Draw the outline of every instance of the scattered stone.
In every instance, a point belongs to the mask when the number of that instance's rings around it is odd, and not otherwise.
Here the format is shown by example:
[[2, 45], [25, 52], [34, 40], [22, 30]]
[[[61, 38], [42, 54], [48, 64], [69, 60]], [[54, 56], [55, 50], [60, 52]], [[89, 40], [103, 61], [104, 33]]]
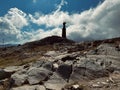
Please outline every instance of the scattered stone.
[[75, 83], [71, 84], [66, 84], [63, 89], [64, 90], [86, 90], [84, 85], [79, 85], [78, 83]]
[[54, 63], [53, 66], [54, 69], [58, 69], [59, 65], [56, 63]]
[[24, 86], [18, 87], [10, 89], [11, 90], [46, 90], [46, 88], [44, 86], [40, 85], [36, 85], [28, 86], [30, 85], [26, 85]]
[[93, 84], [92, 87], [95, 88], [102, 88], [103, 86], [99, 84]]
[[74, 89], [78, 89], [79, 87], [79, 85], [77, 83], [76, 85], [72, 85], [72, 86]]
[[35, 68], [30, 68], [30, 71], [29, 69], [27, 73], [28, 77], [28, 81], [30, 85], [31, 83], [31, 85], [39, 83], [49, 78], [50, 76], [51, 74], [52, 76], [52, 72], [46, 69], [42, 68], [37, 68], [33, 67]]

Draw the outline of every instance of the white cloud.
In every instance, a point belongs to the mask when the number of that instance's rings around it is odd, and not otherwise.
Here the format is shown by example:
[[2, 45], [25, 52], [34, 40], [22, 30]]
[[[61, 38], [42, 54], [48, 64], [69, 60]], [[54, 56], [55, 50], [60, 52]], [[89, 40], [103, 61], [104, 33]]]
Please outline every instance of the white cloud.
[[66, 2], [68, 1], [62, 0], [61, 1], [59, 5], [57, 5], [57, 10], [53, 13], [57, 13], [61, 10], [62, 6], [63, 6], [68, 3]]
[[17, 28], [21, 28], [27, 25], [28, 25], [28, 23], [26, 17], [26, 13], [25, 13], [20, 10], [16, 8], [11, 8], [8, 12], [4, 17], [8, 20]]
[[[35, 19], [31, 14], [31, 20], [35, 23], [39, 25], [46, 25], [48, 27], [58, 27], [59, 28], [63, 21], [66, 21], [68, 25], [67, 28], [67, 33], [68, 37], [72, 39], [77, 41], [95, 39], [102, 39], [116, 37], [120, 36], [120, 24], [119, 26], [120, 20], [119, 21], [120, 11], [120, 1], [118, 0], [105, 0], [104, 2], [95, 8], [88, 10], [84, 11], [81, 13], [74, 13], [70, 15], [68, 12], [59, 11], [59, 8], [56, 14], [56, 11], [51, 13], [52, 14], [44, 15], [40, 15], [39, 18]], [[61, 5], [63, 5], [62, 3]]]
[[28, 24], [26, 17], [26, 14], [20, 10], [16, 8], [11, 8], [8, 12], [4, 17], [0, 17], [0, 37], [1, 35], [0, 43], [4, 38], [5, 42], [10, 43], [11, 42], [15, 42], [19, 40], [22, 40], [23, 39], [23, 35], [20, 33], [22, 33], [21, 29], [25, 26], [29, 25]]
[[48, 27], [56, 27], [60, 26], [63, 21], [69, 20], [69, 16], [67, 12], [63, 12], [61, 11], [57, 13], [53, 13], [46, 15], [42, 15], [38, 18], [37, 19], [35, 18], [31, 15], [29, 15], [31, 19], [32, 22], [38, 24], [39, 25], [43, 25], [43, 24], [47, 26]]
[[[79, 41], [87, 40], [102, 39], [117, 37], [120, 37], [120, 24], [119, 26], [120, 20], [119, 21], [120, 11], [120, 0], [106, 0], [95, 8], [90, 9], [82, 12], [80, 13], [76, 13], [70, 14], [67, 12], [60, 11], [61, 8], [64, 4], [64, 0], [62, 0], [60, 5], [57, 9], [57, 10], [51, 13], [46, 15], [37, 13], [34, 15], [30, 15], [32, 14], [27, 15], [19, 9], [15, 8], [9, 11], [4, 17], [0, 17], [0, 25], [4, 25], [3, 26], [0, 30], [0, 34], [4, 33], [6, 36], [6, 38], [8, 38], [7, 35], [14, 36], [14, 37], [10, 40], [14, 42], [18, 40], [21, 40], [21, 42], [31, 41], [36, 40], [38, 40], [45, 37], [53, 35], [61, 35], [61, 30], [63, 21], [66, 21], [67, 23], [67, 37], [74, 40]], [[38, 29], [38, 30], [26, 32], [21, 31], [21, 30], [24, 26], [28, 26], [28, 28], [30, 24], [28, 23], [33, 23], [40, 26], [43, 25], [45, 25], [46, 26], [48, 30]], [[29, 16], [29, 20], [27, 19]], [[17, 19], [14, 19], [15, 18]], [[53, 29], [50, 29], [51, 28]], [[9, 33], [11, 34], [8, 34]]]

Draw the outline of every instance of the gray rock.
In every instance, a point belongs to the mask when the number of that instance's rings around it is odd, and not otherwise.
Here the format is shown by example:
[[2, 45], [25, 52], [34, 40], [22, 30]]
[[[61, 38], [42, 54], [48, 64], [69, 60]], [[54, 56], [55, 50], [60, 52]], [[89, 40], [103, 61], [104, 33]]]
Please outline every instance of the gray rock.
[[68, 60], [68, 61], [71, 60], [75, 60], [76, 58], [77, 57], [72, 55], [68, 55], [64, 57], [60, 60], [62, 60], [64, 62]]
[[14, 85], [18, 86], [22, 86], [20, 85], [24, 84], [27, 79], [27, 75], [23, 74], [20, 74], [16, 73], [12, 75], [11, 78], [14, 82]]
[[74, 81], [87, 80], [85, 79], [89, 80], [102, 77], [105, 77], [109, 76], [109, 72], [106, 70], [98, 70], [98, 71], [87, 68], [83, 67], [73, 67], [73, 71], [70, 78], [70, 81]]
[[54, 70], [58, 69], [59, 65], [60, 64], [54, 63], [53, 64], [53, 68]]
[[37, 61], [30, 66], [34, 67], [40, 67], [46, 62], [43, 60], [39, 60], [41, 61]]
[[0, 80], [7, 78], [9, 78], [10, 77], [12, 73], [8, 72], [4, 71], [6, 70], [0, 69]]
[[45, 63], [41, 66], [44, 68], [48, 70], [51, 70], [52, 72], [53, 68], [53, 63], [48, 61], [48, 62]]
[[67, 53], [63, 54], [62, 54], [55, 57], [55, 60], [60, 60], [65, 57], [71, 54], [65, 54]]
[[81, 60], [76, 63], [75, 66], [80, 67], [84, 67], [92, 70], [99, 71], [97, 70], [102, 70], [103, 68], [103, 66], [102, 66], [97, 62], [93, 59], [87, 58], [81, 58]]
[[58, 54], [58, 52], [54, 51], [48, 51], [48, 52], [43, 55], [45, 56], [52, 57], [53, 56], [57, 56]]
[[69, 79], [70, 82], [79, 81], [85, 80], [88, 79], [84, 76], [89, 72], [86, 73], [86, 69], [83, 67], [75, 67], [74, 66], [73, 71]]
[[118, 50], [117, 51], [114, 45], [110, 44], [102, 44], [97, 47], [98, 51], [98, 54], [105, 55], [107, 55], [118, 56], [119, 58], [120, 54]]
[[75, 64], [74, 63], [74, 61], [65, 61], [64, 64], [71, 65]]
[[20, 66], [8, 66], [10, 67], [6, 67], [4, 70], [4, 71], [9, 72], [15, 72], [20, 70], [24, 67]]
[[67, 80], [69, 80], [69, 78], [72, 72], [72, 65], [63, 64], [59, 66], [57, 70], [57, 73], [63, 78]]
[[32, 67], [34, 68], [30, 68], [30, 71], [29, 69], [27, 73], [28, 75], [28, 80], [29, 84], [36, 84], [49, 78], [50, 76], [51, 74], [52, 76], [52, 72], [44, 68], [38, 68]]
[[53, 90], [63, 90], [61, 89], [65, 86], [66, 82], [63, 78], [56, 73], [53, 73], [53, 74], [48, 81], [47, 80], [44, 84], [46, 88], [46, 89], [50, 90], [48, 89]]
[[46, 88], [44, 86], [40, 85], [34, 85], [32, 86], [27, 85], [23, 86], [10, 89], [12, 90], [46, 90]]

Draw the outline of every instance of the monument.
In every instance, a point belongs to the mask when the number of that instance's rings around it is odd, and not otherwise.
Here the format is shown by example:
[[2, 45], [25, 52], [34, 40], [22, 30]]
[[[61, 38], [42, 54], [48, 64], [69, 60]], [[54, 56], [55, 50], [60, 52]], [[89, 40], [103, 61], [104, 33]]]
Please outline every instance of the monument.
[[62, 34], [62, 38], [66, 38], [66, 22], [63, 22]]

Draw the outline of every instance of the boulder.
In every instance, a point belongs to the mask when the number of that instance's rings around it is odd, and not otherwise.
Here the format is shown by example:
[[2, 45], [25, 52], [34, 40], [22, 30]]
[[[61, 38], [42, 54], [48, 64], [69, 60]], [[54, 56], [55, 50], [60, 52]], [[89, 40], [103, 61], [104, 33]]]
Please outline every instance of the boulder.
[[63, 78], [67, 80], [69, 80], [69, 78], [72, 72], [72, 65], [63, 64], [59, 66], [57, 70], [57, 73]]
[[30, 85], [26, 85], [24, 86], [18, 87], [10, 89], [11, 90], [46, 90], [46, 88], [44, 86], [40, 85], [36, 85], [28, 86]]
[[76, 81], [87, 80], [91, 80], [96, 78], [105, 77], [109, 76], [109, 72], [106, 70], [98, 70], [98, 71], [87, 68], [83, 67], [73, 67], [73, 71], [70, 77], [70, 81]]
[[74, 66], [80, 67], [84, 67], [92, 70], [99, 71], [97, 70], [102, 70], [103, 68], [103, 66], [102, 66], [97, 62], [93, 59], [87, 58], [81, 58], [81, 60], [77, 61], [77, 62]]
[[62, 89], [66, 83], [66, 81], [60, 76], [56, 73], [53, 73], [53, 74], [48, 81], [47, 80], [44, 84], [47, 90], [62, 90]]
[[6, 70], [0, 69], [0, 80], [7, 78], [9, 78], [10, 77], [12, 73], [8, 72], [4, 71]]
[[11, 78], [14, 82], [14, 85], [18, 86], [22, 86], [20, 85], [24, 84], [27, 79], [27, 75], [23, 74], [20, 74], [16, 73], [12, 75]]
[[52, 72], [44, 68], [38, 68], [32, 67], [34, 68], [30, 68], [27, 73], [28, 77], [28, 80], [29, 84], [36, 84], [46, 80], [50, 77], [51, 74], [52, 76]]
[[87, 68], [81, 67], [73, 67], [73, 71], [69, 79], [69, 82], [79, 81], [83, 81], [88, 79], [86, 76], [86, 74], [90, 74], [89, 75], [91, 74], [87, 72], [86, 69]]

